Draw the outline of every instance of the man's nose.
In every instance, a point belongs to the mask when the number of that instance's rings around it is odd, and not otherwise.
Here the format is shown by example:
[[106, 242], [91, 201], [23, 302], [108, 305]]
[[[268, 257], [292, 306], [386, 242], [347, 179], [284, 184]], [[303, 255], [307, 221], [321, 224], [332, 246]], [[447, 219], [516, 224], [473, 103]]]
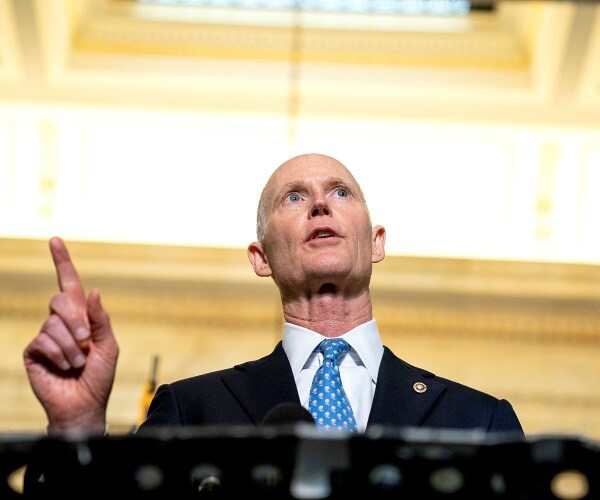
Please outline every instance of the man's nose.
[[325, 197], [323, 193], [315, 196], [313, 200], [313, 204], [311, 210], [311, 216], [313, 217], [321, 215], [330, 215], [330, 208], [327, 202], [326, 195]]

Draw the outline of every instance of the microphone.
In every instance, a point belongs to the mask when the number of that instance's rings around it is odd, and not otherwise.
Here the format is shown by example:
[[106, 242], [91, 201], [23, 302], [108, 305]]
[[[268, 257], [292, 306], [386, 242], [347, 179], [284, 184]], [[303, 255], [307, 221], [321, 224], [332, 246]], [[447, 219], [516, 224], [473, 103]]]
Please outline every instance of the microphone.
[[[315, 421], [309, 411], [298, 403], [292, 402], [285, 402], [276, 405], [267, 412], [258, 427], [280, 433], [281, 436], [287, 436], [292, 435], [297, 439], [296, 427], [302, 425], [316, 429]], [[256, 471], [254, 479], [256, 485], [260, 487], [262, 493], [267, 492], [274, 493], [280, 490], [285, 486], [284, 475], [279, 466], [273, 466], [268, 470]], [[297, 445], [294, 440], [294, 455]], [[297, 469], [296, 464], [293, 469]], [[297, 458], [293, 460], [296, 462]]]
[[276, 405], [268, 411], [258, 427], [264, 427], [271, 428], [275, 427], [279, 428], [284, 427], [292, 428], [297, 424], [301, 422], [315, 424], [314, 420], [309, 411], [298, 403], [290, 402], [286, 402]]
[[[224, 472], [218, 465], [207, 463], [202, 463], [196, 465], [191, 471], [191, 480], [194, 493], [197, 498], [226, 498], [228, 490], [235, 486], [224, 484]], [[259, 428], [276, 429], [293, 429], [294, 425], [301, 422], [315, 424], [309, 411], [297, 403], [286, 402], [276, 405], [267, 412], [259, 424]], [[277, 490], [281, 487], [283, 475], [279, 467], [271, 464], [259, 464], [251, 470], [253, 485], [262, 492], [272, 492]]]
[[221, 469], [214, 465], [210, 464], [198, 464], [191, 472], [192, 487], [200, 498], [216, 498], [222, 496], [222, 477], [223, 473]]

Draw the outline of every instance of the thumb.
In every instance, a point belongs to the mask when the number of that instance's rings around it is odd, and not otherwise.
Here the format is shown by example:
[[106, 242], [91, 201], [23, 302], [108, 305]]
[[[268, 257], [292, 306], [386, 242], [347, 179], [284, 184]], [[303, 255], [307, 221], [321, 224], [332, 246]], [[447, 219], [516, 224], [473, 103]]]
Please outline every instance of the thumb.
[[87, 300], [87, 311], [90, 324], [90, 328], [92, 340], [95, 342], [106, 340], [113, 337], [113, 334], [110, 319], [108, 312], [102, 306], [100, 298], [100, 293], [98, 289], [92, 289], [89, 294]]

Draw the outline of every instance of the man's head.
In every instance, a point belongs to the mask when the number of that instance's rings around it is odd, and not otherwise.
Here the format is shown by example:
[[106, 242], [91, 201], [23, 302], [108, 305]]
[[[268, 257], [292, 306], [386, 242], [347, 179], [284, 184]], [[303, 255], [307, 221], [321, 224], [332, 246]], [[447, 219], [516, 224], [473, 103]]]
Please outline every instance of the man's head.
[[366, 287], [370, 280], [372, 263], [378, 262], [384, 258], [385, 229], [380, 226], [372, 227], [366, 202], [360, 186], [347, 168], [333, 157], [317, 154], [307, 154], [297, 156], [285, 162], [274, 171], [264, 188], [259, 203], [257, 218], [257, 241], [248, 246], [248, 256], [258, 276], [272, 276], [281, 290], [289, 290], [309, 284], [318, 289], [319, 284], [331, 284], [336, 287]]

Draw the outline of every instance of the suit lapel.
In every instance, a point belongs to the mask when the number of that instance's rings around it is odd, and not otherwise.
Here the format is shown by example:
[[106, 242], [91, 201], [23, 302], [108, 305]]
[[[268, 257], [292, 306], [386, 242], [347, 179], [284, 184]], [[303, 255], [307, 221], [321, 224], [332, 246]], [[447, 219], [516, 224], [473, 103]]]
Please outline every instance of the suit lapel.
[[412, 366], [398, 359], [386, 346], [379, 371], [378, 379], [372, 407], [369, 417], [368, 425], [381, 425], [398, 427], [407, 426], [420, 426], [441, 394], [446, 390], [445, 385], [435, 380], [432, 373]]
[[223, 382], [256, 425], [260, 424], [267, 412], [278, 404], [285, 402], [294, 402], [300, 404], [299, 398], [289, 361], [280, 341], [272, 353], [256, 361], [248, 362], [235, 367], [236, 373], [223, 377]]

